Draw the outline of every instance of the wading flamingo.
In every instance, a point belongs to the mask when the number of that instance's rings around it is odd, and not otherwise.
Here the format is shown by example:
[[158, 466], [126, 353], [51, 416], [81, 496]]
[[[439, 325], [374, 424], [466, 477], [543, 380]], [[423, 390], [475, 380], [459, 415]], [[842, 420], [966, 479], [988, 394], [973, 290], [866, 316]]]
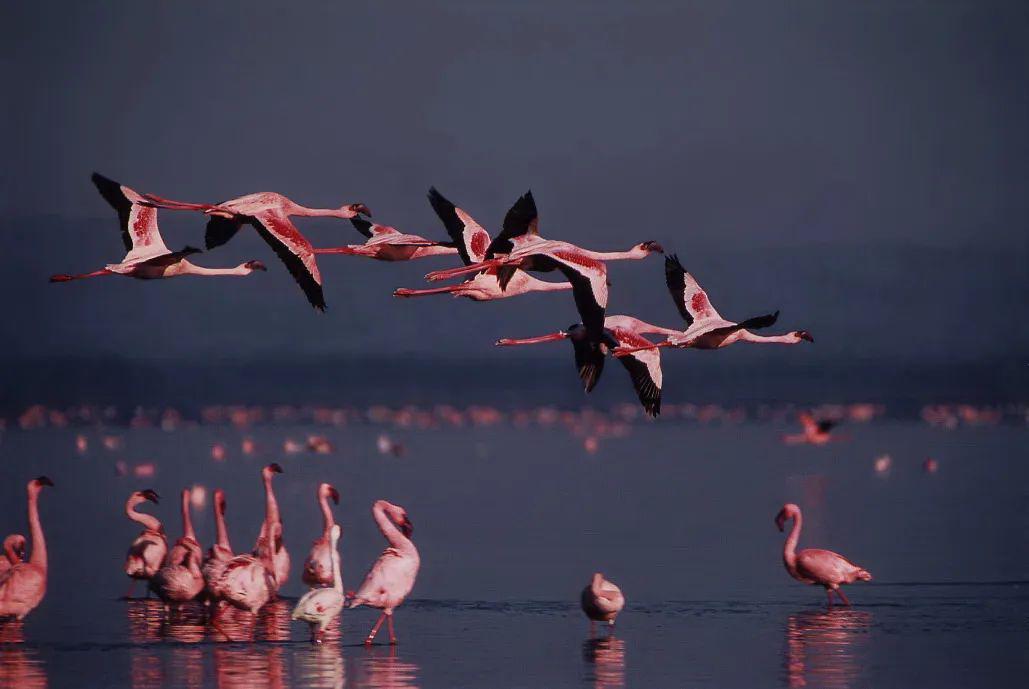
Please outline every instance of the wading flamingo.
[[[272, 484], [272, 477], [276, 474], [283, 473], [282, 467], [277, 463], [272, 463], [262, 468], [262, 478], [266, 499], [266, 515], [257, 541], [254, 548], [255, 552], [260, 551], [263, 542], [270, 550], [274, 565], [273, 570], [275, 582], [274, 594], [288, 580], [290, 568], [290, 558], [282, 540], [282, 522]], [[278, 536], [274, 538], [269, 537], [268, 529], [273, 523], [278, 525]]]
[[832, 595], [834, 591], [845, 606], [851, 604], [840, 588], [840, 584], [850, 584], [857, 580], [870, 581], [873, 577], [868, 571], [854, 564], [835, 552], [819, 549], [803, 549], [797, 553], [796, 549], [802, 526], [802, 516], [800, 508], [795, 504], [789, 503], [784, 505], [775, 518], [776, 525], [782, 533], [787, 520], [793, 519], [793, 525], [783, 549], [783, 560], [785, 568], [793, 578], [803, 583], [823, 586], [826, 590], [829, 608], [833, 603]]
[[[478, 301], [489, 301], [511, 297], [531, 292], [564, 291], [573, 288], [569, 282], [547, 282], [534, 277], [522, 270], [517, 270], [503, 290], [500, 286], [496, 268], [491, 268], [478, 273], [460, 284], [419, 290], [399, 288], [394, 291], [395, 297], [416, 297], [437, 294], [451, 294], [456, 297], [463, 297]], [[446, 228], [465, 265], [480, 263], [487, 258], [489, 249], [494, 248], [489, 235], [472, 217], [440, 194], [434, 187], [429, 190], [430, 203]], [[500, 246], [510, 246], [510, 238], [524, 234], [535, 219], [535, 207], [530, 192], [519, 199], [508, 212], [501, 235], [496, 240]]]
[[610, 628], [614, 626], [616, 617], [624, 607], [625, 599], [619, 587], [604, 578], [603, 573], [595, 572], [592, 577], [590, 582], [583, 590], [581, 596], [581, 606], [584, 613], [591, 620], [591, 630], [594, 622], [607, 622]]
[[[711, 303], [706, 292], [702, 289], [693, 276], [687, 273], [675, 255], [665, 257], [665, 268], [666, 284], [675, 304], [687, 326], [685, 330], [669, 337], [664, 341], [649, 347], [660, 347], [669, 346], [679, 348], [716, 349], [728, 346], [737, 342], [795, 344], [804, 341], [813, 342], [812, 336], [805, 330], [793, 331], [783, 335], [763, 336], [754, 334], [749, 330], [769, 327], [777, 321], [778, 313], [754, 317], [738, 323], [726, 320], [720, 316]], [[625, 348], [615, 352], [616, 357], [634, 353], [635, 348]]]
[[153, 575], [149, 583], [150, 588], [164, 602], [166, 610], [173, 604], [180, 608], [183, 603], [193, 600], [200, 594], [204, 587], [204, 580], [200, 569], [202, 558], [202, 552], [194, 531], [190, 511], [190, 491], [188, 488], [181, 491], [181, 510], [183, 526], [183, 535], [171, 548], [165, 565]]
[[245, 223], [251, 225], [284, 263], [313, 306], [320, 311], [325, 308], [321, 276], [316, 262], [314, 249], [310, 243], [289, 220], [290, 216], [353, 218], [360, 214], [371, 215], [367, 207], [359, 203], [344, 205], [336, 209], [322, 209], [305, 207], [280, 194], [272, 192], [259, 192], [217, 204], [202, 204], [173, 201], [149, 194], [143, 195], [145, 202], [158, 208], [199, 211], [211, 216], [206, 229], [206, 248], [211, 249], [228, 242]]
[[337, 506], [340, 499], [338, 490], [327, 483], [321, 483], [316, 491], [316, 495], [323, 518], [323, 532], [321, 537], [314, 542], [304, 565], [302, 580], [311, 587], [328, 586], [333, 585], [333, 571], [339, 567], [334, 561], [336, 554], [336, 545], [332, 544], [332, 531], [336, 525], [328, 501], [330, 497]]
[[40, 604], [46, 594], [48, 566], [46, 545], [38, 510], [38, 496], [43, 487], [55, 485], [47, 476], [41, 476], [27, 483], [27, 511], [32, 548], [29, 560], [17, 563], [0, 575], [0, 618], [13, 617], [17, 620], [21, 620]]
[[213, 507], [215, 515], [216, 533], [216, 540], [209, 549], [201, 569], [205, 583], [205, 592], [210, 603], [222, 599], [222, 592], [220, 586], [221, 579], [228, 563], [234, 556], [228, 534], [225, 518], [226, 504], [224, 492], [220, 487], [214, 491]]
[[586, 391], [590, 392], [598, 382], [603, 369], [606, 354], [618, 347], [636, 348], [632, 354], [618, 358], [629, 374], [638, 397], [646, 413], [653, 417], [660, 415], [662, 374], [658, 349], [649, 347], [652, 343], [642, 335], [649, 333], [669, 335], [677, 331], [650, 324], [629, 316], [616, 315], [606, 317], [604, 321], [604, 338], [598, 343], [594, 343], [588, 338], [583, 324], [573, 324], [568, 330], [531, 338], [519, 339], [502, 339], [495, 341], [497, 346], [526, 345], [568, 339], [573, 343], [575, 362]]
[[402, 233], [392, 227], [376, 224], [358, 216], [350, 220], [355, 228], [368, 239], [364, 244], [314, 249], [314, 254], [337, 254], [363, 256], [377, 260], [390, 262], [407, 261], [433, 256], [458, 254], [458, 250], [452, 243], [430, 240], [420, 236]]
[[158, 226], [156, 208], [142, 204], [144, 198], [133, 190], [94, 172], [92, 180], [105, 199], [118, 212], [123, 239], [127, 253], [120, 263], [110, 264], [97, 271], [78, 275], [58, 274], [51, 276], [50, 282], [65, 282], [73, 280], [116, 274], [139, 279], [160, 279], [185, 275], [208, 276], [248, 276], [256, 270], [262, 271], [267, 270], [262, 262], [255, 260], [247, 261], [233, 268], [207, 268], [195, 265], [185, 258], [190, 254], [199, 253], [199, 249], [188, 246], [177, 252], [169, 250], [162, 239]]
[[125, 505], [125, 513], [129, 519], [142, 525], [144, 530], [132, 541], [127, 553], [124, 568], [125, 574], [131, 578], [132, 582], [125, 598], [130, 598], [135, 588], [136, 582], [140, 580], [149, 581], [163, 565], [168, 550], [164, 527], [156, 517], [137, 511], [135, 507], [147, 501], [159, 504], [159, 496], [153, 489], [132, 492]]
[[248, 611], [255, 615], [271, 600], [278, 588], [275, 578], [273, 554], [273, 545], [281, 536], [281, 524], [273, 523], [266, 530], [267, 538], [262, 537], [254, 554], [243, 554], [233, 557], [226, 563], [218, 581], [214, 587], [220, 597], [214, 601], [214, 609], [211, 620], [214, 627], [229, 639], [232, 637], [220, 626], [220, 617], [226, 603], [238, 609]]
[[332, 584], [331, 588], [313, 588], [299, 600], [292, 613], [292, 619], [306, 621], [310, 625], [312, 641], [321, 644], [326, 627], [340, 614], [344, 604], [344, 592], [342, 582], [338, 546], [341, 530], [339, 525], [333, 524], [330, 531], [330, 556]]
[[404, 508], [379, 499], [373, 504], [372, 515], [389, 545], [372, 566], [360, 587], [350, 602], [349, 607], [353, 608], [362, 605], [378, 608], [383, 611], [365, 640], [365, 644], [371, 644], [385, 619], [388, 623], [390, 644], [397, 644], [393, 623], [393, 612], [403, 601], [413, 588], [420, 565], [419, 553], [411, 539], [413, 527]]
[[0, 557], [0, 575], [1, 575], [15, 565], [23, 561], [26, 547], [26, 539], [24, 535], [18, 534], [11, 534], [6, 537], [3, 542], [3, 553]]

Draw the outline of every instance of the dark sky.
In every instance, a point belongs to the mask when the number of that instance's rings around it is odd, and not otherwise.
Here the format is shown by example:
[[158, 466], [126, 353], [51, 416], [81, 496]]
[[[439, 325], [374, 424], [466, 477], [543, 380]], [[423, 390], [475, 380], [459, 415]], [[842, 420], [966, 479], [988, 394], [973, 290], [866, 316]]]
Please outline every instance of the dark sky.
[[[196, 260], [203, 265], [234, 265], [240, 258], [266, 258], [273, 272], [237, 281], [188, 279], [149, 284], [115, 278], [70, 285], [46, 285], [49, 273], [90, 271], [122, 255], [112, 215], [88, 180], [94, 168], [137, 189], [197, 201], [219, 201], [253, 191], [276, 190], [312, 207], [364, 201], [381, 221], [415, 233], [443, 235], [423, 195], [434, 184], [493, 230], [516, 195], [534, 189], [544, 234], [600, 249], [618, 249], [652, 238], [677, 251], [729, 318], [783, 308], [782, 325], [822, 333], [812, 357], [1012, 358], [1026, 348], [1026, 328], [1016, 324], [1010, 337], [958, 337], [972, 315], [985, 328], [1011, 328], [1013, 311], [1024, 311], [1029, 203], [1029, 5], [1021, 3], [913, 2], [678, 3], [239, 3], [69, 3], [59, 10], [39, 3], [7, 3], [2, 11], [6, 104], [2, 208], [9, 247], [0, 286], [16, 300], [0, 330], [13, 356], [119, 355], [157, 359], [413, 352], [490, 357], [493, 338], [540, 333], [575, 321], [571, 300], [550, 294], [493, 305], [391, 300], [392, 286], [417, 286], [423, 274], [447, 260], [388, 266], [344, 257], [323, 257], [329, 313], [314, 315], [266, 247], [251, 235]], [[674, 325], [676, 316], [663, 290], [659, 260], [612, 267], [612, 308]], [[298, 221], [316, 246], [361, 240], [346, 222]], [[200, 242], [202, 218], [161, 216], [170, 245]]]

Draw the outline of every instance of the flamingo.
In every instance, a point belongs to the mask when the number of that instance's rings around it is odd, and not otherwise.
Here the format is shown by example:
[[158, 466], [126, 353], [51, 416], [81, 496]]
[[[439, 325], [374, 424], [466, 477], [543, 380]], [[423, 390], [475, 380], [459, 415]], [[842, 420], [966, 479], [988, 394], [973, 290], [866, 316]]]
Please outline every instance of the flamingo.
[[186, 257], [201, 250], [188, 246], [177, 252], [173, 252], [167, 248], [160, 233], [157, 220], [157, 209], [144, 204], [144, 197], [131, 189], [97, 173], [93, 173], [92, 181], [108, 203], [118, 212], [123, 240], [127, 253], [120, 263], [109, 264], [99, 270], [79, 275], [57, 274], [50, 277], [50, 282], [62, 282], [116, 274], [139, 279], [154, 279], [169, 278], [185, 275], [208, 276], [246, 276], [256, 271], [263, 271], [267, 268], [261, 261], [253, 260], [244, 262], [233, 268], [205, 268], [191, 263]]
[[834, 552], [820, 549], [806, 549], [795, 552], [802, 526], [802, 516], [800, 508], [795, 504], [789, 503], [784, 505], [775, 518], [776, 525], [782, 533], [787, 520], [793, 519], [793, 525], [783, 549], [783, 560], [785, 568], [794, 579], [806, 584], [816, 584], [825, 587], [830, 608], [833, 604], [832, 594], [835, 592], [844, 605], [850, 606], [850, 602], [840, 588], [840, 584], [850, 584], [857, 580], [870, 581], [873, 577], [868, 571], [852, 563], [842, 556]]
[[153, 489], [132, 492], [125, 505], [125, 513], [129, 519], [142, 525], [144, 530], [134, 539], [127, 552], [124, 568], [125, 573], [133, 580], [126, 597], [130, 598], [137, 580], [149, 581], [162, 566], [168, 550], [165, 533], [161, 522], [154, 516], [138, 512], [135, 508], [142, 503], [148, 501], [159, 504], [159, 496]]
[[149, 582], [150, 589], [164, 602], [166, 610], [173, 604], [179, 607], [184, 603], [196, 598], [204, 588], [204, 580], [200, 569], [202, 557], [202, 553], [193, 528], [190, 511], [190, 492], [188, 488], [181, 491], [181, 510], [183, 525], [183, 535], [173, 546], [163, 567], [155, 573]]
[[532, 338], [518, 339], [505, 338], [496, 341], [496, 346], [526, 345], [568, 339], [572, 341], [576, 364], [586, 392], [590, 392], [599, 380], [604, 365], [605, 355], [619, 347], [635, 348], [634, 353], [619, 359], [628, 372], [638, 397], [646, 413], [654, 418], [660, 414], [662, 379], [659, 350], [649, 347], [652, 343], [642, 336], [647, 333], [670, 335], [679, 332], [650, 324], [629, 316], [614, 315], [604, 318], [604, 337], [597, 346], [588, 338], [585, 328], [581, 323], [570, 326], [567, 330]]
[[[283, 473], [282, 467], [277, 463], [272, 463], [262, 468], [262, 480], [264, 485], [266, 500], [266, 515], [257, 541], [254, 548], [255, 552], [260, 551], [263, 544], [271, 550], [271, 556], [274, 562], [273, 570], [275, 582], [275, 592], [288, 581], [290, 566], [290, 558], [282, 540], [282, 522], [272, 484], [272, 477], [278, 473]], [[268, 528], [273, 524], [279, 525], [278, 537], [272, 539], [268, 533]]]
[[403, 601], [413, 588], [420, 565], [419, 553], [410, 538], [413, 533], [413, 526], [404, 508], [381, 499], [373, 503], [372, 514], [379, 528], [389, 545], [371, 567], [362, 584], [349, 604], [350, 609], [365, 604], [383, 611], [365, 640], [366, 645], [372, 643], [384, 620], [388, 621], [390, 645], [398, 643], [393, 626], [393, 612]]
[[617, 585], [605, 579], [602, 573], [596, 572], [592, 577], [590, 582], [583, 590], [581, 596], [581, 606], [584, 613], [591, 620], [591, 629], [594, 622], [608, 622], [609, 628], [614, 626], [616, 618], [625, 605], [625, 598]]
[[341, 530], [340, 525], [332, 524], [330, 531], [330, 566], [332, 581], [332, 588], [313, 588], [299, 600], [292, 613], [292, 620], [304, 620], [310, 624], [312, 641], [321, 644], [326, 627], [340, 614], [344, 604], [344, 592], [342, 582], [338, 546]]
[[[649, 345], [649, 347], [659, 347], [670, 346], [678, 348], [716, 349], [728, 346], [737, 342], [795, 344], [805, 341], [813, 342], [812, 336], [805, 330], [799, 330], [776, 336], [758, 336], [749, 330], [769, 327], [776, 322], [779, 312], [752, 318], [738, 323], [729, 321], [720, 316], [711, 303], [707, 294], [700, 286], [692, 275], [686, 272], [676, 255], [665, 257], [665, 268], [666, 284], [679, 311], [687, 326], [686, 330], [668, 337], [664, 342]], [[616, 357], [634, 353], [635, 348], [626, 348], [615, 352]]]
[[218, 593], [219, 597], [212, 620], [216, 628], [222, 631], [218, 625], [222, 601], [242, 610], [256, 614], [275, 594], [278, 588], [274, 570], [274, 543], [281, 538], [281, 524], [274, 523], [269, 525], [265, 532], [267, 536], [260, 539], [254, 554], [240, 554], [227, 561], [214, 588]]
[[319, 539], [315, 540], [304, 564], [302, 580], [311, 587], [328, 586], [333, 585], [333, 579], [334, 564], [336, 548], [334, 544], [330, 545], [333, 529], [336, 526], [331, 509], [328, 504], [329, 497], [337, 506], [340, 499], [338, 489], [327, 483], [321, 483], [318, 487], [316, 494], [323, 517], [323, 534]]
[[167, 209], [201, 211], [210, 216], [206, 231], [206, 248], [211, 249], [228, 242], [245, 223], [251, 225], [284, 263], [314, 308], [323, 311], [325, 307], [321, 276], [316, 262], [314, 248], [289, 220], [290, 216], [354, 218], [361, 214], [371, 216], [369, 209], [361, 203], [346, 204], [336, 209], [324, 209], [301, 206], [285, 196], [274, 192], [259, 192], [217, 204], [202, 204], [174, 201], [149, 194], [143, 195], [145, 202], [154, 207]]
[[26, 547], [26, 539], [24, 535], [18, 534], [10, 534], [3, 540], [3, 554], [0, 558], [0, 575], [1, 575], [15, 565], [23, 561]]
[[803, 412], [798, 415], [802, 428], [802, 432], [798, 434], [788, 434], [783, 436], [783, 441], [788, 444], [801, 444], [824, 445], [836, 438], [830, 431], [838, 424], [838, 421], [827, 419], [817, 420], [809, 413]]
[[226, 503], [224, 491], [219, 488], [214, 491], [213, 509], [215, 514], [216, 534], [216, 541], [210, 548], [201, 569], [205, 583], [205, 590], [209, 601], [217, 601], [222, 598], [222, 592], [220, 586], [220, 581], [228, 563], [234, 556], [228, 534], [225, 518]]
[[413, 260], [432, 256], [457, 254], [459, 250], [450, 243], [431, 240], [417, 235], [405, 234], [392, 227], [373, 223], [359, 217], [351, 218], [351, 222], [357, 230], [367, 238], [365, 244], [313, 249], [315, 254], [339, 254], [363, 256], [377, 260], [392, 262]]
[[46, 594], [48, 566], [46, 545], [38, 509], [38, 496], [43, 487], [55, 485], [47, 476], [40, 476], [27, 483], [27, 510], [32, 548], [31, 555], [28, 561], [19, 562], [0, 575], [0, 618], [13, 617], [17, 620], [21, 620], [40, 604]]
[[[395, 297], [415, 297], [448, 293], [456, 297], [463, 297], [478, 301], [496, 300], [536, 291], [560, 291], [572, 289], [570, 282], [549, 282], [538, 279], [521, 270], [516, 271], [503, 290], [499, 282], [496, 268], [491, 268], [478, 273], [459, 284], [436, 288], [416, 290], [400, 287], [393, 292]], [[434, 187], [429, 190], [430, 203], [448, 231], [465, 265], [480, 263], [490, 255], [489, 250], [495, 247], [488, 233], [469, 215], [440, 194]], [[496, 241], [502, 246], [510, 245], [510, 238], [524, 234], [535, 218], [535, 206], [530, 192], [518, 200], [505, 217], [504, 229]]]

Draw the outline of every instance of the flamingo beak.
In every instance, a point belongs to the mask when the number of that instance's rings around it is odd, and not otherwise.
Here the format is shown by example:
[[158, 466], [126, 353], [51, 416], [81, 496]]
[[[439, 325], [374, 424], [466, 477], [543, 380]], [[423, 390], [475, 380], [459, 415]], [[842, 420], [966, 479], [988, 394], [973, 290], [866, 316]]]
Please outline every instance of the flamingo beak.
[[152, 502], [159, 505], [159, 496], [157, 492], [151, 489], [147, 489], [142, 492], [143, 497]]
[[783, 532], [786, 520], [786, 516], [784, 512], [780, 511], [780, 512], [776, 517], [775, 522], [780, 532]]
[[405, 514], [399, 526], [400, 529], [405, 536], [405, 537], [410, 538], [413, 534], [413, 524]]
[[277, 463], [270, 463], [267, 468], [272, 472], [275, 473], [283, 473], [282, 467]]
[[805, 331], [801, 331], [798, 333], [798, 337], [803, 340], [814, 343], [814, 340], [812, 336], [809, 332]]
[[340, 494], [336, 488], [329, 486], [329, 494], [333, 500], [334, 504], [338, 505], [340, 501]]
[[369, 208], [365, 205], [360, 203], [350, 205], [351, 210], [359, 214], [362, 214], [368, 217], [372, 217], [373, 215]]
[[36, 483], [41, 486], [49, 486], [53, 487], [55, 485], [49, 477], [45, 476], [40, 476], [35, 479]]

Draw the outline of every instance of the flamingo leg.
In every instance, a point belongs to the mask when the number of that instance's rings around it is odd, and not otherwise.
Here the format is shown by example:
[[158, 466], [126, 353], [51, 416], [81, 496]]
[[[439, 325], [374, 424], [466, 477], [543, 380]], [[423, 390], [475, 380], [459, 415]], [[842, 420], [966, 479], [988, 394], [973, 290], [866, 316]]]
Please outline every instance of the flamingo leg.
[[827, 604], [828, 608], [832, 608], [833, 606], [832, 588], [826, 588], [827, 598]]
[[364, 643], [369, 646], [373, 641], [379, 630], [383, 622], [387, 616], [385, 613], [382, 613], [373, 627], [369, 633]]
[[332, 254], [355, 255], [364, 255], [367, 253], [362, 246], [346, 245], [348, 246], [321, 248], [315, 248], [312, 253], [319, 254]]
[[[126, 601], [131, 599], [135, 589], [136, 585], [136, 579], [130, 580], [130, 585], [128, 589], [123, 597]], [[149, 588], [148, 591], [149, 594]]]
[[414, 297], [453, 292], [459, 289], [461, 285], [449, 285], [444, 287], [425, 289], [418, 289], [398, 288], [394, 290], [393, 296], [398, 297]]
[[507, 264], [507, 259], [495, 259], [457, 268], [435, 271], [428, 273], [424, 278], [429, 281], [438, 281], [447, 279], [470, 273], [474, 273], [491, 268], [501, 266]]
[[567, 338], [567, 334], [562, 331], [541, 336], [519, 339], [505, 338], [499, 339], [495, 342], [495, 346], [505, 346], [528, 345], [548, 342], [561, 340]]
[[49, 280], [51, 283], [72, 281], [73, 280], [83, 279], [108, 275], [114, 274], [112, 272], [106, 269], [101, 269], [96, 271], [84, 274], [71, 275], [67, 274], [56, 274], [51, 276]]
[[166, 209], [177, 210], [185, 210], [206, 211], [216, 207], [210, 204], [206, 204], [192, 203], [176, 201], [164, 198], [151, 194], [143, 194], [143, 205]]
[[624, 357], [640, 351], [654, 349], [671, 345], [668, 340], [648, 346], [627, 348], [628, 347], [617, 347], [611, 352], [617, 357]]
[[835, 591], [845, 606], [850, 607], [850, 602], [841, 589], [837, 588]]
[[211, 617], [211, 623], [213, 628], [215, 629], [225, 637], [227, 641], [232, 642], [233, 640], [231, 636], [227, 632], [220, 624], [220, 617], [224, 609], [224, 607], [219, 603], [215, 603], [215, 610]]
[[397, 638], [394, 631], [393, 617], [390, 613], [387, 617], [387, 623], [390, 640], [390, 645], [397, 645]]

